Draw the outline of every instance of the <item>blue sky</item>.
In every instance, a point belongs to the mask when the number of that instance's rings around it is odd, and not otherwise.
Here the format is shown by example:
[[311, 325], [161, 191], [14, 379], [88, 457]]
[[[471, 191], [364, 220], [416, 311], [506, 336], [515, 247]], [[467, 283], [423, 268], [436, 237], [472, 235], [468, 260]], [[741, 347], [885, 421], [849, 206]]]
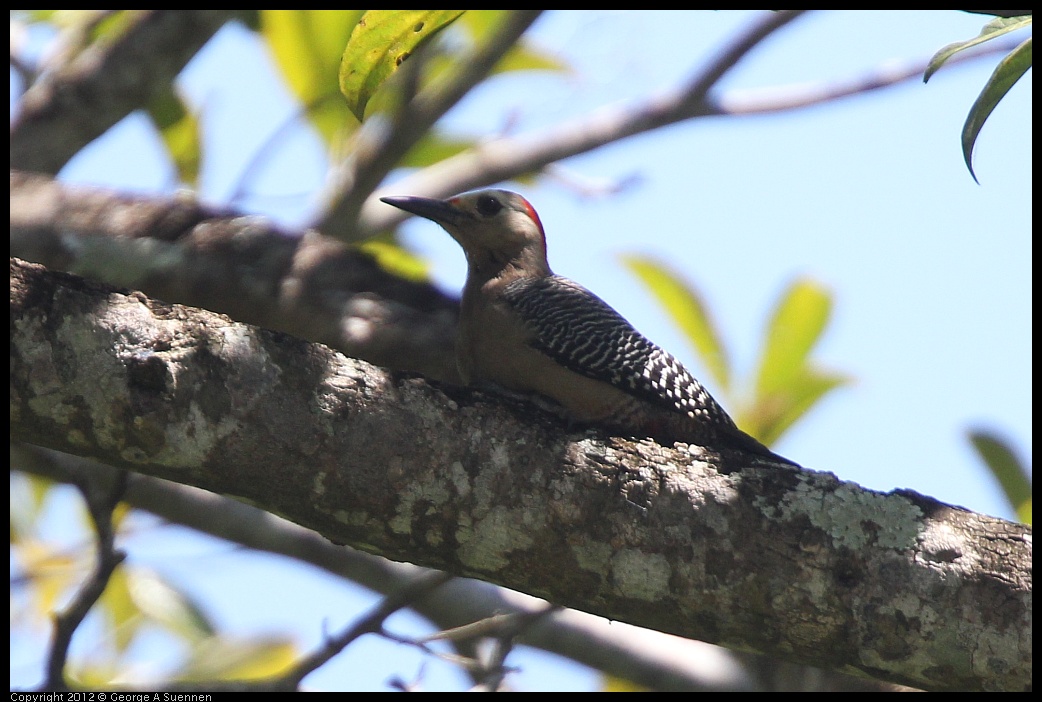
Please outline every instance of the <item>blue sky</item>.
[[[857, 383], [833, 393], [774, 447], [802, 464], [881, 491], [904, 488], [1006, 519], [1012, 514], [964, 438], [969, 427], [993, 428], [1011, 440], [1026, 461], [1031, 456], [1031, 71], [1009, 93], [984, 127], [975, 151], [976, 184], [964, 167], [958, 138], [965, 116], [998, 59], [994, 57], [881, 91], [804, 110], [761, 117], [697, 119], [565, 161], [536, 185], [513, 186], [535, 205], [546, 229], [552, 267], [597, 292], [651, 338], [705, 376], [691, 348], [654, 301], [618, 261], [620, 253], [646, 253], [667, 262], [705, 295], [742, 379], [755, 362], [764, 322], [779, 293], [796, 277], [811, 277], [834, 292], [834, 318], [815, 356], [822, 366], [854, 376]], [[531, 73], [496, 77], [447, 116], [446, 128], [470, 135], [538, 132], [607, 104], [635, 102], [679, 84], [751, 17], [745, 12], [562, 11], [541, 17], [528, 40], [571, 65], [570, 74]], [[132, 559], [161, 569], [212, 604], [220, 622], [235, 632], [292, 631], [303, 647], [317, 644], [324, 626], [343, 626], [371, 600], [314, 570], [247, 554], [170, 528], [156, 528], [132, 539]], [[823, 12], [800, 19], [759, 47], [720, 86], [725, 91], [844, 79], [893, 63], [922, 60], [947, 43], [976, 36], [987, 18], [956, 12]], [[226, 205], [255, 154], [294, 112], [261, 47], [244, 30], [225, 30], [187, 69], [182, 86], [202, 112], [209, 140], [201, 197]], [[152, 192], [168, 191], [172, 172], [143, 120], [131, 118], [76, 157], [61, 175], [70, 181]], [[299, 224], [325, 174], [319, 150], [305, 130], [286, 130], [264, 165], [253, 171], [242, 207]], [[317, 689], [384, 689], [390, 676], [414, 677], [421, 663], [412, 650], [366, 639], [305, 681]], [[461, 288], [466, 266], [458, 247], [433, 223], [408, 222], [405, 240], [430, 262], [436, 282], [451, 292]], [[525, 670], [511, 679], [518, 689], [590, 689], [598, 678], [571, 665], [548, 663], [542, 654], [520, 654], [507, 661]], [[449, 689], [463, 684], [450, 668], [428, 663], [424, 672], [427, 689]], [[12, 656], [12, 685], [31, 683], [39, 669]], [[576, 186], [629, 182], [619, 194], [590, 197]]]

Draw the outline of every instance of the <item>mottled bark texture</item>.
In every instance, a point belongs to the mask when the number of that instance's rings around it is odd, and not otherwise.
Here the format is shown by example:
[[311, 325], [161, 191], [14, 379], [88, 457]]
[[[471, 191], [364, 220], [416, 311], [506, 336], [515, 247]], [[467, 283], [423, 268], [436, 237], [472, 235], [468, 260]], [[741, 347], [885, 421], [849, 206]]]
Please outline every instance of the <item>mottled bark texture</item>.
[[603, 616], [681, 635], [930, 689], [1028, 689], [1031, 682], [1031, 529], [945, 505], [911, 492], [876, 493], [819, 472], [744, 461], [687, 447], [576, 433], [528, 403], [429, 382], [421, 378], [388, 372], [317, 345], [191, 308], [172, 305], [12, 260], [11, 275], [11, 408], [13, 438], [100, 460], [135, 471], [240, 497], [320, 532], [331, 540], [385, 556], [481, 578]]

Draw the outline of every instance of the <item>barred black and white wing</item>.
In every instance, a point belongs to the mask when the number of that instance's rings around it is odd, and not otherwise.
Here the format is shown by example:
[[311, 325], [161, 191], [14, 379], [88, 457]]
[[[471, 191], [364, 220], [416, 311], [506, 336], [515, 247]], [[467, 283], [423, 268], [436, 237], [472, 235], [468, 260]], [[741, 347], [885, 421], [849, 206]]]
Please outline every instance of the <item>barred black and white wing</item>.
[[604, 301], [577, 283], [559, 275], [540, 278], [516, 280], [505, 287], [503, 296], [533, 333], [532, 346], [574, 372], [608, 383], [658, 407], [684, 414], [697, 421], [733, 428], [735, 423], [703, 386], [677, 359], [642, 335], [623, 317]]

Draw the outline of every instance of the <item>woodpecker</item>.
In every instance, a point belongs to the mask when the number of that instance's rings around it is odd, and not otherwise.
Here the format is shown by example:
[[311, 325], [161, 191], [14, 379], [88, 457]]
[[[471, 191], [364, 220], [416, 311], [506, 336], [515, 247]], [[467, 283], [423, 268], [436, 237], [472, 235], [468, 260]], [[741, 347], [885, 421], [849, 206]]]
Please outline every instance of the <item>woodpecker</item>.
[[534, 207], [519, 194], [503, 190], [485, 190], [457, 195], [445, 200], [416, 197], [382, 197], [383, 202], [441, 225], [464, 250], [468, 264], [457, 341], [457, 363], [465, 384], [492, 383], [516, 391], [537, 393], [559, 403], [571, 419], [637, 437], [650, 437], [662, 442], [681, 442], [714, 448], [735, 449], [796, 466], [739, 429], [727, 413], [677, 359], [644, 337], [612, 307], [581, 285], [553, 273], [548, 264], [544, 229]]

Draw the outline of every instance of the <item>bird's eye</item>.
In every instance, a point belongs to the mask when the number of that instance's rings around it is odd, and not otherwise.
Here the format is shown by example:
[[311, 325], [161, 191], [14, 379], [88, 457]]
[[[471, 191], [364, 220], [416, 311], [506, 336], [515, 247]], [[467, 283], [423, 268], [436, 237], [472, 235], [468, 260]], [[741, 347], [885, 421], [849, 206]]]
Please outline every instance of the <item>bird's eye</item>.
[[485, 195], [478, 198], [476, 202], [476, 208], [479, 214], [486, 217], [493, 216], [502, 210], [503, 206], [496, 198], [490, 195]]

